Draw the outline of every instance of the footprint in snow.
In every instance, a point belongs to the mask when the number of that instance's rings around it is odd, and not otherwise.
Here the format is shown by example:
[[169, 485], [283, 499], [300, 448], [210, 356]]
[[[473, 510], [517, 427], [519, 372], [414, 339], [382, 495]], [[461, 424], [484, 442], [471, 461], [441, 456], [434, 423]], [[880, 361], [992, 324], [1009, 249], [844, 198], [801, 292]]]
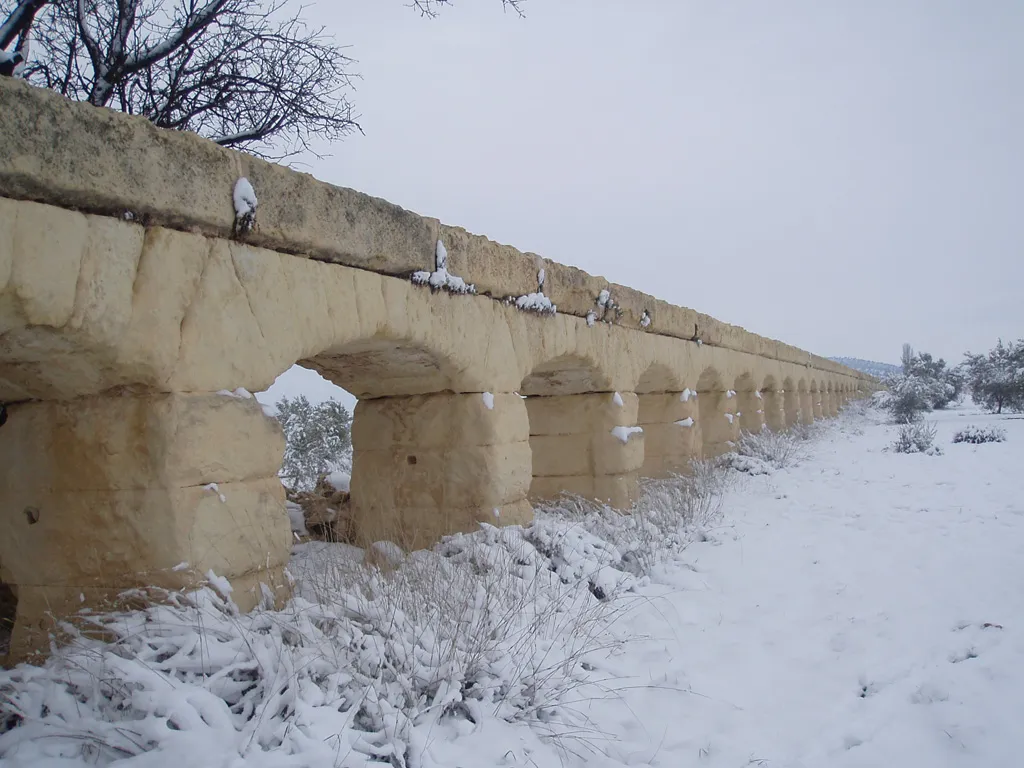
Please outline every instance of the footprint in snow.
[[960, 663], [967, 660], [979, 657], [976, 651], [973, 647], [962, 651], [951, 654], [949, 658], [950, 663]]

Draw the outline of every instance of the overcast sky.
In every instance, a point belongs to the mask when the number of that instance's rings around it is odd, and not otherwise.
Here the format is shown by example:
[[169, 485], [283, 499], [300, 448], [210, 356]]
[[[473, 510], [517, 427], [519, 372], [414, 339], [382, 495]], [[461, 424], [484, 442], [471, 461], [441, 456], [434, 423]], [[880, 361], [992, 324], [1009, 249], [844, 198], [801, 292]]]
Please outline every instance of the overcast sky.
[[352, 96], [365, 131], [329, 148], [331, 157], [304, 166], [321, 179], [376, 195], [413, 210], [605, 277], [823, 355], [848, 355], [898, 363], [902, 341], [958, 362], [963, 351], [988, 349], [997, 338], [1024, 335], [1024, 1], [728, 2], [724, 0], [527, 0], [525, 20], [502, 11], [500, 0], [462, 0], [433, 20], [422, 19], [401, 0], [320, 0], [305, 12], [350, 48], [361, 77]]

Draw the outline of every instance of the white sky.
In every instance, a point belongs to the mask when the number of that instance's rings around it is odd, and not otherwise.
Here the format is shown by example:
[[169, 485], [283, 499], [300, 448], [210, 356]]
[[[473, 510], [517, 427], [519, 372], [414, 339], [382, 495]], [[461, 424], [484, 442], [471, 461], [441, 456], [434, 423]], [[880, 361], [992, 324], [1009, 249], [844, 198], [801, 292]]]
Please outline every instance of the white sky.
[[957, 363], [965, 350], [987, 350], [998, 337], [1024, 337], [1024, 3], [1013, 0], [903, 0], [750, 2], [661, 0], [528, 0], [526, 20], [502, 11], [500, 0], [463, 0], [434, 20], [422, 19], [401, 0], [322, 0], [305, 11], [308, 20], [323, 24], [359, 63], [354, 101], [366, 133], [330, 147], [327, 160], [308, 159], [304, 169], [327, 181], [377, 195], [402, 206], [600, 275], [824, 355], [846, 355], [897, 362], [903, 341]]

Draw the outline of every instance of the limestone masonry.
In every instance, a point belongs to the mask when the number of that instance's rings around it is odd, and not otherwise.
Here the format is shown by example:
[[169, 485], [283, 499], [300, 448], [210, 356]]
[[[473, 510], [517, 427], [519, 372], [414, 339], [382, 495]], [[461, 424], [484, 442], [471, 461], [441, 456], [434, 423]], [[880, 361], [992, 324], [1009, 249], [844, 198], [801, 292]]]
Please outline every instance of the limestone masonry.
[[[0, 577], [18, 596], [11, 660], [45, 646], [54, 620], [139, 585], [178, 589], [203, 582], [210, 572], [229, 578], [242, 609], [287, 595], [285, 569], [292, 541], [278, 474], [284, 443], [280, 428], [253, 400], [225, 394], [238, 388], [262, 391], [295, 362], [314, 369], [360, 398], [354, 414], [352, 502], [359, 542], [394, 540], [407, 548], [424, 547], [446, 533], [529, 521], [532, 501], [569, 491], [628, 508], [640, 478], [684, 471], [691, 458], [721, 454], [742, 430], [777, 429], [834, 415], [843, 403], [877, 388], [875, 380], [836, 363], [530, 253], [524, 253], [388, 203], [145, 121], [0, 78], [0, 403], [8, 403], [9, 421], [0, 430]], [[232, 194], [239, 178], [249, 179], [258, 198], [254, 229], [240, 235]], [[458, 277], [476, 291], [459, 293]]]

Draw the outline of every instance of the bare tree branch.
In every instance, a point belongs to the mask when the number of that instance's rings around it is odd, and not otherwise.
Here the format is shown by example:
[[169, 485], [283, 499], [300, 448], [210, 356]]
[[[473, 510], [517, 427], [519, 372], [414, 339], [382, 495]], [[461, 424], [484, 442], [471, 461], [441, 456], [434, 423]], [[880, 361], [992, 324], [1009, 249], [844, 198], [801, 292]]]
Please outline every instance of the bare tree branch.
[[[415, 9], [422, 15], [429, 18], [435, 18], [443, 6], [453, 6], [453, 0], [413, 0], [408, 6]], [[502, 0], [503, 7], [507, 10], [511, 10], [521, 17], [526, 17], [522, 7], [525, 0]]]
[[[289, 5], [290, 0], [0, 0], [0, 43], [0, 74], [16, 74], [72, 98], [146, 117], [158, 126], [196, 132], [221, 144], [279, 160], [327, 144], [361, 128], [348, 97], [354, 63], [322, 28], [308, 28], [301, 18], [302, 6]], [[412, 0], [412, 6], [430, 17], [451, 0]], [[21, 51], [32, 31], [35, 55], [8, 54], [2, 49], [17, 39]], [[522, 15], [522, 0], [502, 0], [503, 6]]]
[[23, 35], [30, 27], [36, 14], [49, 0], [20, 0], [0, 27], [0, 50], [6, 50], [10, 44]]

